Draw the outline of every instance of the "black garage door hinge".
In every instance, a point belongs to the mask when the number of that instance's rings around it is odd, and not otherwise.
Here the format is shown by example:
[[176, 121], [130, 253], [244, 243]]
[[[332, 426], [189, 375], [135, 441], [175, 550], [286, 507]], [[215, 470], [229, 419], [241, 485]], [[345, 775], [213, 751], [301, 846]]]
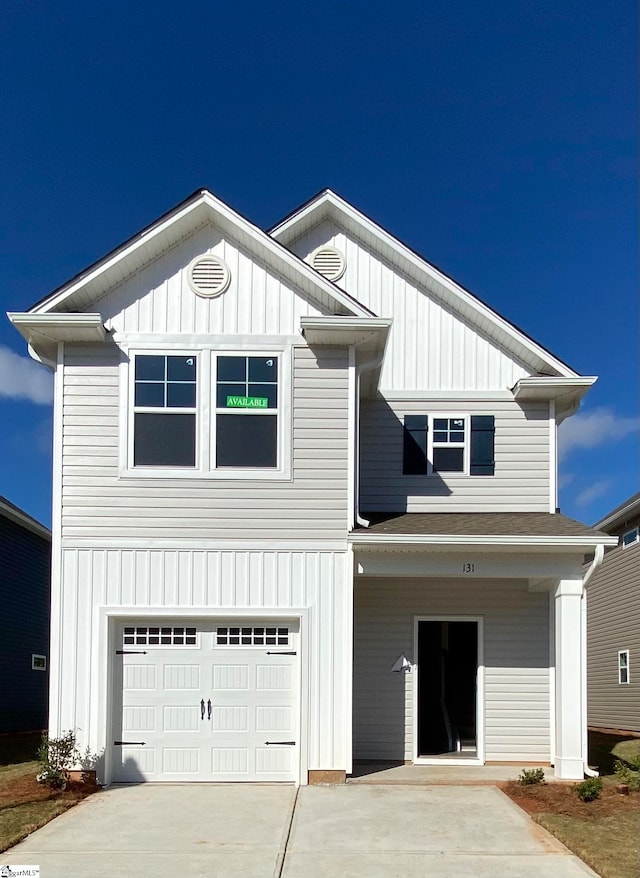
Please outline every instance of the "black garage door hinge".
[[272, 741], [265, 742], [265, 746], [295, 746], [296, 742], [294, 741], [284, 741], [276, 742]]
[[147, 652], [143, 650], [116, 650], [116, 655], [139, 654], [147, 655]]
[[114, 741], [114, 746], [142, 746], [146, 745], [146, 742], [137, 741], [137, 742]]
[[297, 651], [268, 651], [267, 650], [266, 655], [297, 655]]

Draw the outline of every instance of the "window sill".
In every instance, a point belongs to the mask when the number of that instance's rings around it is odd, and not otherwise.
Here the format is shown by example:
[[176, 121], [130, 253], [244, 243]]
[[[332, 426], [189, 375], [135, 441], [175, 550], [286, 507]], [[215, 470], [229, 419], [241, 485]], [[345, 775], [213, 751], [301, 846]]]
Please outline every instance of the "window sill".
[[291, 482], [292, 478], [290, 469], [268, 470], [257, 469], [235, 470], [228, 469], [212, 470], [188, 469], [184, 468], [166, 469], [146, 468], [131, 468], [121, 469], [119, 473], [119, 479], [165, 480], [186, 481], [198, 480], [205, 481], [225, 481], [229, 482], [244, 481], [268, 481]]

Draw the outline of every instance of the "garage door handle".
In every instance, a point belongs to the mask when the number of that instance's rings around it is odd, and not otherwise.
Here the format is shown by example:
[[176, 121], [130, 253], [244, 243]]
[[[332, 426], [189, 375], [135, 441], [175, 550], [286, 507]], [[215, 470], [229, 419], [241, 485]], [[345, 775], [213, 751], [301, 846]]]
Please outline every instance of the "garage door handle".
[[202, 720], [204, 720], [205, 710], [205, 703], [203, 698], [200, 703], [201, 719]]
[[295, 746], [296, 742], [294, 741], [282, 741], [278, 742], [268, 741], [264, 743], [267, 746]]
[[211, 700], [207, 700], [207, 715], [208, 719], [211, 719], [212, 711], [212, 704]]

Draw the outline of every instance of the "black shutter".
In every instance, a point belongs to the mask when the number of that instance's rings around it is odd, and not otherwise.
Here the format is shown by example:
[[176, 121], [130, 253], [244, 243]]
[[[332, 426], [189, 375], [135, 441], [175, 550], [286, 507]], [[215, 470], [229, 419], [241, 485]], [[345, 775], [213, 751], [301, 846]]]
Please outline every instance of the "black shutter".
[[428, 420], [427, 416], [421, 415], [407, 415], [404, 419], [403, 474], [427, 474], [427, 442]]
[[495, 433], [495, 419], [493, 415], [471, 416], [470, 474], [482, 476], [494, 475], [495, 469], [494, 443]]

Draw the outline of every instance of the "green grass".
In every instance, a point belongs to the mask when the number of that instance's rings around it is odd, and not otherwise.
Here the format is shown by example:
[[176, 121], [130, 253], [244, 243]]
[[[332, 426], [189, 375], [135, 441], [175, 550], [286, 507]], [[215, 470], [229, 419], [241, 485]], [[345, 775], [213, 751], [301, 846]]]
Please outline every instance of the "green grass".
[[627, 761], [633, 756], [640, 755], [640, 738], [625, 738], [615, 735], [589, 731], [589, 763], [597, 768], [603, 777], [614, 775], [614, 764], [617, 758]]
[[638, 809], [614, 816], [604, 817], [596, 819], [582, 819], [561, 814], [542, 814], [537, 817], [537, 821], [554, 835], [604, 878], [638, 878], [640, 858], [638, 843], [640, 831], [640, 822]]
[[0, 766], [0, 852], [16, 844], [27, 836], [82, 800], [92, 789], [73, 787], [63, 792], [54, 792], [34, 782], [39, 766], [35, 760], [18, 764]]

